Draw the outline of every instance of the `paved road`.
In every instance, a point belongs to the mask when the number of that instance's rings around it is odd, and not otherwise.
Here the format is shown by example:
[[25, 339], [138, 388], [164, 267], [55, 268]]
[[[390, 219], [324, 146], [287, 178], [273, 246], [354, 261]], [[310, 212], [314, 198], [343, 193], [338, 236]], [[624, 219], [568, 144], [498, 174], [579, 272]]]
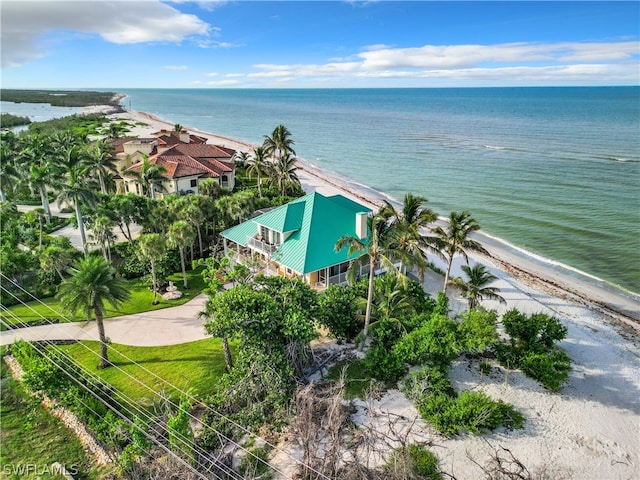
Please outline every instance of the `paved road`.
[[[202, 311], [207, 298], [206, 294], [201, 294], [183, 305], [143, 313], [110, 318], [105, 320], [105, 331], [108, 338], [114, 343], [136, 346], [158, 346], [184, 343], [206, 338], [202, 322], [198, 317], [198, 312]], [[22, 328], [0, 332], [0, 346], [8, 345], [21, 338], [28, 341], [47, 340], [99, 340], [96, 321], [76, 322]]]

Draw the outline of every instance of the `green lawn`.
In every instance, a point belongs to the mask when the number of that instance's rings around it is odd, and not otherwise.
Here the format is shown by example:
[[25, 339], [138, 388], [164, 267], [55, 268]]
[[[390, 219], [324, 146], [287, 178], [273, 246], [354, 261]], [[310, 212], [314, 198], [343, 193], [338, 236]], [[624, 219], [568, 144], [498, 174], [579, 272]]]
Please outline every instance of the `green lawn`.
[[[136, 279], [128, 281], [131, 298], [120, 306], [119, 310], [107, 309], [105, 318], [151, 311], [183, 304], [197, 296], [205, 287], [204, 282], [201, 276], [202, 266], [187, 272], [189, 289], [182, 288], [183, 282], [181, 272], [168, 276], [167, 280], [172, 281], [184, 295], [178, 300], [165, 300], [158, 295], [159, 303], [153, 306], [153, 294], [149, 288], [149, 283], [141, 279]], [[0, 314], [0, 318], [8, 324], [31, 323], [42, 321], [43, 316], [55, 322], [80, 321], [87, 320], [82, 316], [71, 317], [62, 313], [60, 304], [53, 296], [39, 301], [30, 302], [24, 305], [16, 305], [9, 308], [10, 314], [6, 313]]]
[[38, 401], [26, 395], [21, 385], [10, 376], [3, 360], [2, 362], [1, 381], [2, 387], [0, 391], [1, 396], [0, 411], [2, 427], [0, 435], [0, 477], [4, 479], [65, 479], [60, 475], [49, 475], [50, 467], [55, 461], [63, 464], [76, 479], [100, 479], [99, 472], [85, 453], [76, 436], [57, 419], [48, 414]]
[[[99, 342], [87, 341], [61, 347], [90, 372], [99, 376], [129, 398], [147, 405], [151, 403], [159, 392], [163, 390], [174, 399], [179, 399], [179, 393], [157, 378], [153, 374], [168, 382], [181, 390], [191, 389], [192, 393], [201, 398], [215, 390], [217, 382], [225, 371], [224, 357], [220, 340], [211, 338], [183, 344], [158, 347], [136, 347], [117, 344], [111, 344], [108, 352], [109, 358], [116, 366], [101, 370], [97, 369], [99, 357]], [[137, 378], [140, 383], [128, 376]]]

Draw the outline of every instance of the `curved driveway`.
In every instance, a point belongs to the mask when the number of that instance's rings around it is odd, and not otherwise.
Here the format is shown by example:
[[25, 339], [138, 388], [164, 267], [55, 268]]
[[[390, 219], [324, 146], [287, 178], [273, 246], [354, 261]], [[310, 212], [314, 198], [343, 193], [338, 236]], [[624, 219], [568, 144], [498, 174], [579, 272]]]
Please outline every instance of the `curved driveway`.
[[[178, 344], [206, 338], [203, 322], [198, 317], [198, 313], [203, 310], [207, 298], [206, 294], [201, 294], [183, 305], [142, 313], [104, 319], [106, 336], [114, 343], [136, 346], [157, 346]], [[51, 340], [99, 340], [97, 326], [95, 321], [84, 321], [20, 328], [0, 332], [0, 346], [8, 345], [19, 339], [28, 341]]]

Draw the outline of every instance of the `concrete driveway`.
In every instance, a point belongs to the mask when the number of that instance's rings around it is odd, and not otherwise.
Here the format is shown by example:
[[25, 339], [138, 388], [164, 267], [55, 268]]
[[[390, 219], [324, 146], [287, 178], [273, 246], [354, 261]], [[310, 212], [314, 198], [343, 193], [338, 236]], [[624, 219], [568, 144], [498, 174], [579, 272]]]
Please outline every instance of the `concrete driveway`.
[[[157, 346], [179, 344], [207, 338], [202, 322], [198, 317], [198, 313], [203, 310], [207, 298], [206, 294], [201, 294], [183, 305], [143, 313], [110, 318], [104, 320], [106, 336], [114, 343], [135, 346]], [[98, 329], [95, 321], [85, 321], [19, 328], [0, 332], [0, 346], [8, 345], [19, 339], [30, 341], [55, 340], [99, 340]]]

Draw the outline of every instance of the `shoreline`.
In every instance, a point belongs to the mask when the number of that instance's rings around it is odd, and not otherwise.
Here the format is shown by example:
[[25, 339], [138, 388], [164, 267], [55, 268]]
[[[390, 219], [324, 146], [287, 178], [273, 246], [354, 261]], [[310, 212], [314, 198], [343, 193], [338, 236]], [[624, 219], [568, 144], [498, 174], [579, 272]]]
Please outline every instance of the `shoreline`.
[[[640, 295], [620, 289], [585, 273], [537, 255], [486, 233], [481, 230], [475, 234], [476, 239], [482, 243], [489, 253], [488, 257], [474, 253], [469, 254], [470, 259], [484, 263], [488, 260], [496, 263], [495, 268], [530, 286], [544, 289], [546, 292], [580, 304], [605, 316], [613, 323], [635, 331], [636, 336], [640, 331]], [[298, 157], [299, 172], [304, 174], [300, 178], [304, 191], [325, 190], [327, 194], [342, 193], [371, 207], [378, 208], [386, 200], [396, 205], [401, 205], [401, 201], [336, 172], [324, 170], [302, 157]], [[150, 123], [149, 127], [133, 127], [132, 136], [143, 136], [157, 129], [166, 128], [173, 129], [173, 123], [149, 113], [123, 108], [123, 112], [111, 114], [111, 117], [124, 117], [135, 123], [139, 122]], [[256, 145], [237, 139], [185, 125], [186, 130], [207, 138], [209, 142], [242, 151], [250, 152]], [[436, 257], [431, 259], [437, 265], [440, 260]]]

